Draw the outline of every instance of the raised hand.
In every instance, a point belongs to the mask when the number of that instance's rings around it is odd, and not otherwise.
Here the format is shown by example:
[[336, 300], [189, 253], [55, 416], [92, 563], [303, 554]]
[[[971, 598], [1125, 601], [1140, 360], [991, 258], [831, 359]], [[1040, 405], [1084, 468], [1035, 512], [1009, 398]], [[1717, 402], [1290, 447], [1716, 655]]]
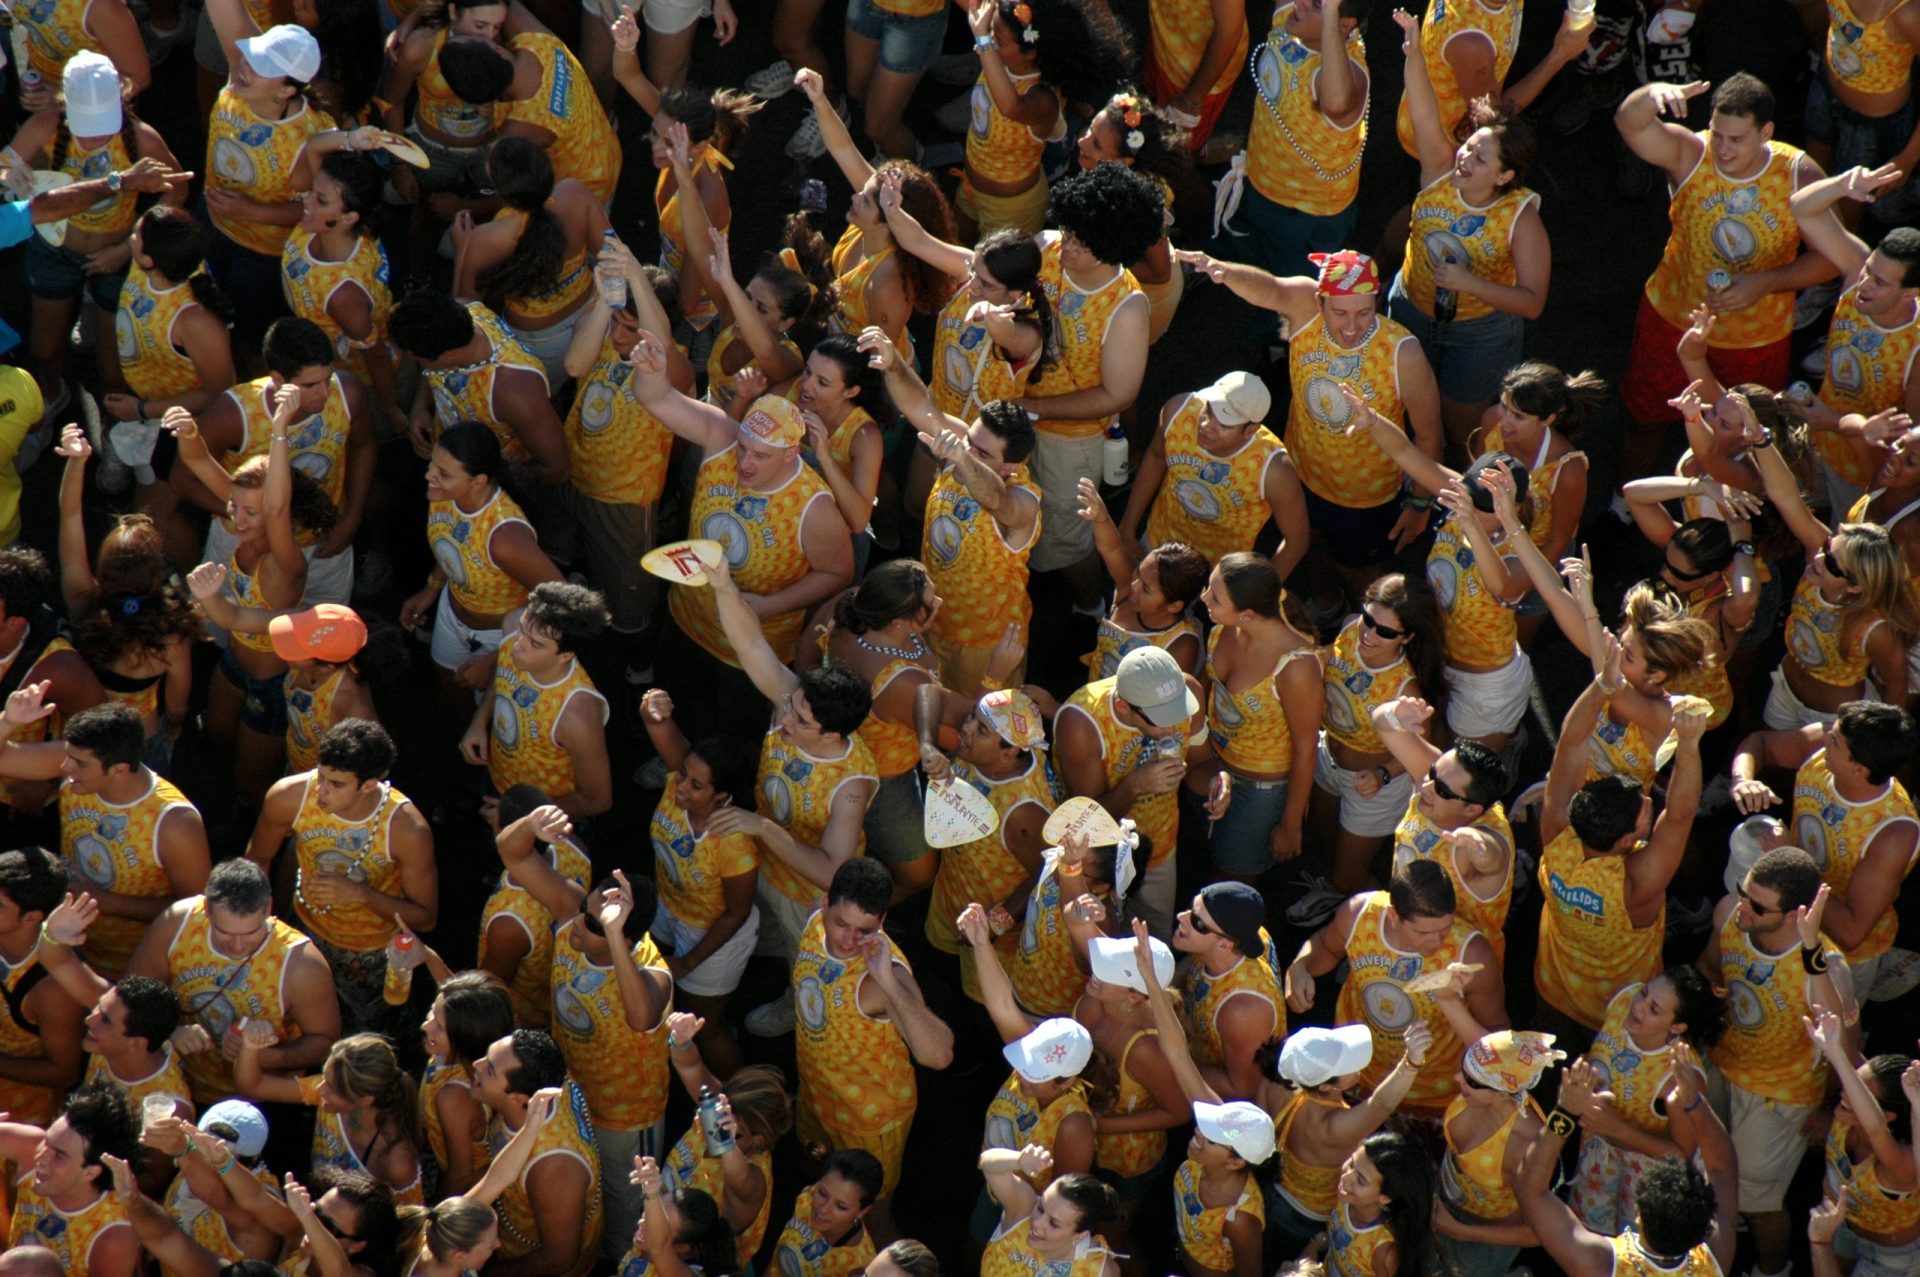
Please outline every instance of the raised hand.
[[1877, 199], [1886, 189], [1899, 183], [1904, 179], [1904, 175], [1895, 163], [1887, 163], [1874, 170], [1858, 165], [1850, 168], [1844, 176], [1843, 194], [1846, 198], [1860, 202], [1871, 202]]
[[1433, 1044], [1434, 1036], [1431, 1028], [1423, 1020], [1416, 1020], [1403, 1034], [1403, 1047], [1407, 1061], [1416, 1068], [1424, 1066], [1428, 1054]]
[[1710, 91], [1711, 85], [1703, 80], [1682, 84], [1655, 83], [1648, 85], [1649, 99], [1655, 107], [1656, 116], [1664, 116], [1684, 120], [1688, 112], [1690, 100]]
[[571, 819], [563, 809], [554, 804], [547, 804], [535, 809], [529, 816], [531, 830], [539, 842], [553, 844], [570, 835], [572, 831]]
[[800, 89], [815, 106], [824, 103], [825, 99], [823, 78], [818, 71], [803, 67], [795, 72], [793, 82], [795, 87]]
[[55, 454], [70, 460], [84, 462], [92, 453], [91, 444], [84, 430], [76, 424], [67, 424], [62, 429], [59, 441], [54, 448]]
[[21, 686], [8, 697], [3, 715], [5, 722], [16, 730], [48, 717], [58, 709], [58, 705], [45, 700], [53, 685], [50, 680]]
[[646, 721], [654, 723], [663, 723], [671, 720], [674, 716], [675, 706], [668, 692], [663, 689], [655, 688], [647, 691], [642, 698], [641, 711]]
[[1796, 909], [1793, 916], [1803, 949], [1813, 949], [1821, 945], [1821, 926], [1831, 892], [1829, 886], [1823, 882], [1811, 904]]
[[196, 599], [204, 601], [220, 594], [226, 582], [228, 570], [224, 563], [204, 562], [192, 569], [187, 576], [187, 582], [191, 593]]
[[617, 51], [628, 53], [636, 52], [640, 41], [640, 32], [633, 8], [623, 4], [620, 8], [620, 14], [611, 27], [612, 40]]
[[969, 902], [957, 916], [955, 922], [956, 928], [964, 939], [977, 950], [991, 945], [992, 936], [991, 927], [986, 909], [977, 902]]
[[46, 917], [43, 923], [43, 937], [55, 944], [75, 949], [83, 945], [92, 922], [99, 917], [101, 911], [98, 902], [87, 892], [68, 892], [64, 898]]

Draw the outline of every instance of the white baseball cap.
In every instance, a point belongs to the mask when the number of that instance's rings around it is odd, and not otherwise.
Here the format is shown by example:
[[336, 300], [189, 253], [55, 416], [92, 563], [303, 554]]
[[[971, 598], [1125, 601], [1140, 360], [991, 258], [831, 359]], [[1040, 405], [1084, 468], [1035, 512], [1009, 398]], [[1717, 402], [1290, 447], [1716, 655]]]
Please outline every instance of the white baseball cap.
[[124, 125], [120, 75], [111, 60], [96, 52], [82, 51], [70, 57], [63, 70], [62, 87], [69, 133], [79, 137], [104, 137], [118, 134]]
[[1026, 1035], [1002, 1048], [1006, 1060], [1025, 1081], [1039, 1083], [1078, 1076], [1091, 1058], [1093, 1042], [1087, 1029], [1072, 1018], [1056, 1017], [1042, 1021]]
[[1236, 426], [1263, 422], [1271, 407], [1271, 393], [1261, 378], [1249, 372], [1235, 371], [1224, 375], [1197, 395], [1212, 411], [1214, 416], [1225, 425]]
[[[198, 1129], [223, 1139], [236, 1154], [243, 1157], [256, 1157], [262, 1152], [268, 1136], [268, 1125], [261, 1111], [251, 1103], [235, 1099], [227, 1099], [214, 1104], [201, 1115], [197, 1123]], [[215, 1126], [222, 1126], [234, 1132], [233, 1138], [227, 1138], [223, 1132], [214, 1130]]]
[[1263, 1163], [1276, 1151], [1274, 1119], [1257, 1105], [1246, 1101], [1232, 1101], [1221, 1104], [1194, 1102], [1193, 1111], [1196, 1127], [1209, 1141], [1227, 1146], [1251, 1166]]
[[[1102, 983], [1126, 987], [1143, 994], [1149, 991], [1138, 968], [1136, 958], [1136, 943], [1132, 938], [1096, 937], [1089, 944], [1089, 963], [1092, 975]], [[1171, 985], [1175, 969], [1175, 960], [1171, 949], [1157, 938], [1150, 938], [1155, 976], [1163, 989]]]
[[269, 29], [261, 35], [236, 41], [237, 46], [253, 70], [262, 75], [288, 78], [303, 83], [310, 82], [319, 72], [322, 59], [321, 50], [314, 36], [303, 27], [292, 24], [280, 24]]
[[1286, 1079], [1303, 1086], [1318, 1086], [1339, 1077], [1358, 1072], [1370, 1063], [1373, 1053], [1372, 1033], [1366, 1024], [1357, 1024], [1332, 1028], [1310, 1027], [1297, 1030], [1287, 1038], [1280, 1055], [1279, 1070]]

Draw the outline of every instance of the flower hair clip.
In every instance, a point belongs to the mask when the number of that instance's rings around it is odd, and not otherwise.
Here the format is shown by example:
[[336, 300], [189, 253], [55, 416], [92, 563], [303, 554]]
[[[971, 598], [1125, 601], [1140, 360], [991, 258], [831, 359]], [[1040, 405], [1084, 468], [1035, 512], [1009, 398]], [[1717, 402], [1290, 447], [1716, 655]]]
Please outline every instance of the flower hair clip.
[[1025, 45], [1037, 44], [1040, 33], [1032, 27], [1033, 11], [1031, 5], [1022, 0], [1013, 6], [1012, 15], [1020, 27], [1019, 34], [1020, 42]]
[[1144, 133], [1136, 128], [1129, 131], [1125, 136], [1125, 143], [1129, 152], [1137, 152], [1144, 146], [1145, 140]]

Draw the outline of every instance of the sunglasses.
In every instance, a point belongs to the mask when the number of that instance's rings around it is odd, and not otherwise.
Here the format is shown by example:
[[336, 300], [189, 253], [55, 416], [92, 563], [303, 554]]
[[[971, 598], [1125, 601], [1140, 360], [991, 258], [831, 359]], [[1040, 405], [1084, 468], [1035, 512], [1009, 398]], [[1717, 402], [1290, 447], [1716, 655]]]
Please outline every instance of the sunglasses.
[[1763, 916], [1770, 914], [1786, 912], [1783, 908], [1760, 906], [1757, 902], [1747, 891], [1743, 885], [1736, 885], [1735, 892], [1740, 901], [1747, 905], [1756, 915]]
[[1816, 554], [1826, 572], [1850, 585], [1856, 585], [1857, 582], [1853, 575], [1843, 568], [1838, 562], [1833, 550], [1833, 541], [1830, 536]]
[[1665, 568], [1668, 574], [1677, 580], [1686, 581], [1697, 580], [1714, 574], [1715, 569], [1695, 569], [1685, 570], [1675, 565], [1668, 559], [1665, 563]]
[[1195, 910], [1189, 912], [1188, 917], [1189, 925], [1194, 932], [1200, 935], [1213, 935], [1218, 934], [1215, 928], [1211, 925]]
[[1465, 801], [1463, 795], [1451, 789], [1438, 773], [1437, 762], [1431, 766], [1427, 775], [1427, 780], [1433, 785], [1436, 796], [1443, 800], [1450, 801]]
[[1392, 641], [1406, 637], [1410, 631], [1405, 628], [1395, 628], [1379, 623], [1368, 613], [1363, 610], [1359, 617], [1363, 625], [1384, 640]]
[[334, 1238], [342, 1242], [363, 1240], [357, 1234], [343, 1230], [326, 1215], [316, 1209], [315, 1214], [326, 1229]]

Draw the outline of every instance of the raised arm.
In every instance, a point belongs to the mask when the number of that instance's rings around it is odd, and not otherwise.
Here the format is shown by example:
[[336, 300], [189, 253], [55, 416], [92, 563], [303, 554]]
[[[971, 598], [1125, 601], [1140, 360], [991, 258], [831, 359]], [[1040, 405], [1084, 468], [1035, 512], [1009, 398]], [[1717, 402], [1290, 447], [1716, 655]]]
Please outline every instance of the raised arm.
[[667, 378], [668, 358], [665, 340], [643, 329], [628, 358], [635, 371], [629, 383], [630, 393], [656, 418], [677, 436], [702, 449], [705, 455], [713, 455], [734, 444], [737, 438], [737, 424], [724, 410], [691, 397], [673, 388]]
[[[949, 276], [964, 279], [971, 272], [974, 252], [966, 247], [942, 241], [933, 235], [905, 208], [900, 196], [899, 182], [882, 182], [878, 204], [899, 249], [934, 266]], [[981, 6], [990, 11], [992, 6]]]
[[851, 187], [857, 192], [864, 188], [873, 175], [874, 169], [853, 139], [846, 124], [826, 97], [824, 81], [818, 72], [803, 67], [794, 74], [794, 85], [803, 91], [814, 111], [827, 149]]
[[1809, 551], [1816, 551], [1825, 545], [1831, 535], [1830, 527], [1811, 512], [1801, 492], [1798, 481], [1779, 452], [1771, 432], [1760, 426], [1746, 397], [1738, 392], [1730, 392], [1729, 397], [1745, 423], [1745, 436], [1751, 446], [1748, 454], [1758, 468], [1768, 497], [1795, 538]]
[[[1702, 80], [1684, 84], [1650, 83], [1631, 92], [1616, 111], [1615, 122], [1623, 140], [1638, 157], [1667, 175], [1673, 185], [1681, 183], [1704, 152], [1704, 145], [1684, 124], [1690, 101], [1708, 92], [1711, 86]], [[1682, 122], [1673, 124], [1663, 116]]]
[[766, 699], [777, 706], [800, 686], [798, 676], [781, 661], [766, 640], [759, 618], [731, 577], [729, 564], [723, 559], [718, 565], [706, 569], [709, 585], [715, 592], [718, 617], [730, 645], [743, 670]]
[[1425, 60], [1420, 44], [1421, 21], [1419, 17], [1404, 10], [1396, 10], [1392, 16], [1403, 32], [1402, 50], [1405, 68], [1404, 83], [1405, 100], [1414, 131], [1422, 189], [1445, 174], [1454, 165], [1455, 145], [1441, 121], [1438, 99], [1426, 69]]
[[1004, 1044], [1017, 1041], [1031, 1031], [1035, 1022], [1019, 1009], [1011, 982], [992, 943], [993, 938], [986, 907], [976, 901], [968, 904], [957, 917], [956, 926], [961, 936], [969, 945], [974, 958], [981, 1000]]
[[1790, 206], [1806, 244], [1828, 259], [1846, 277], [1860, 271], [1871, 251], [1868, 245], [1844, 225], [1835, 209], [1844, 199], [1868, 203], [1884, 190], [1902, 180], [1904, 175], [1891, 163], [1877, 169], [1855, 166], [1839, 174], [1809, 183], [1790, 196]]
[[1609, 1277], [1613, 1270], [1613, 1247], [1610, 1239], [1586, 1229], [1570, 1206], [1553, 1193], [1552, 1187], [1562, 1150], [1583, 1116], [1600, 1105], [1590, 1062], [1583, 1059], [1574, 1063], [1562, 1075], [1556, 1106], [1544, 1127], [1526, 1151], [1511, 1185], [1525, 1221], [1554, 1260], [1571, 1277]]
[[1357, 387], [1344, 382], [1340, 384], [1340, 392], [1349, 404], [1353, 419], [1345, 432], [1350, 436], [1365, 434], [1419, 486], [1437, 494], [1459, 478], [1459, 473], [1444, 465], [1416, 444], [1399, 424], [1387, 420], [1374, 409]]

